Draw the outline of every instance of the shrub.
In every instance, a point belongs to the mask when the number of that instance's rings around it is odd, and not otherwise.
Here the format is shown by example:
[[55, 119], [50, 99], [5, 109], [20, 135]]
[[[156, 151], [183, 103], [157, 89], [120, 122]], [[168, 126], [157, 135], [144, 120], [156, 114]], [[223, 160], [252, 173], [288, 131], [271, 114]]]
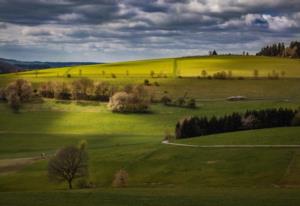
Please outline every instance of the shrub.
[[148, 79], [145, 79], [144, 82], [145, 87], [146, 86], [150, 86], [150, 83]]
[[174, 134], [173, 136], [171, 132], [167, 130], [166, 132], [165, 130], [165, 135], [163, 141], [170, 141], [174, 139], [175, 139]]
[[204, 79], [205, 78], [207, 77], [207, 71], [206, 70], [202, 70], [201, 75]]
[[128, 175], [127, 171], [126, 171], [122, 169], [117, 172], [116, 173], [112, 184], [114, 188], [115, 187], [127, 187], [128, 185]]
[[152, 70], [151, 72], [150, 70], [150, 74], [151, 78], [154, 78], [155, 74], [156, 73]]
[[274, 80], [278, 80], [279, 78], [279, 73], [278, 73], [274, 70], [273, 69], [272, 73], [268, 73], [268, 79]]
[[196, 104], [196, 100], [194, 98], [190, 98], [187, 102], [187, 107], [190, 108], [196, 108], [197, 107]]
[[67, 78], [71, 78], [71, 74], [67, 74]]
[[41, 84], [41, 86], [39, 88], [39, 93], [42, 97], [49, 98], [54, 98], [55, 90], [55, 83], [49, 81], [49, 82]]
[[111, 78], [116, 78], [116, 74], [112, 73], [111, 76]]
[[178, 98], [177, 98], [176, 102], [175, 102], [177, 106], [182, 107], [184, 106], [186, 102], [185, 97], [180, 97]]
[[256, 80], [259, 76], [259, 72], [256, 68], [254, 71], [253, 69], [253, 75]]
[[233, 74], [231, 70], [229, 70], [227, 74], [227, 78], [232, 79], [233, 78]]
[[81, 189], [96, 188], [95, 182], [94, 184], [91, 180], [90, 182], [87, 178], [83, 178], [78, 180], [76, 186], [77, 184], [77, 187]]
[[172, 103], [172, 99], [167, 95], [165, 95], [161, 98], [161, 102], [165, 105], [170, 105]]
[[76, 80], [72, 82], [71, 86], [72, 98], [76, 100], [88, 100], [91, 95], [92, 95], [94, 88], [94, 84], [93, 80], [86, 78], [81, 78], [83, 79]]
[[54, 96], [56, 99], [63, 100], [70, 100], [71, 98], [71, 91], [69, 85], [64, 82], [60, 83], [57, 83], [55, 87], [55, 91]]
[[135, 86], [131, 92], [118, 92], [113, 95], [110, 99], [108, 106], [110, 110], [114, 112], [127, 113], [134, 113], [147, 112], [149, 108], [150, 104], [150, 96], [148, 92], [144, 87], [145, 86]]
[[221, 79], [222, 80], [227, 79], [227, 73], [225, 71], [221, 71], [221, 72], [214, 73], [213, 76], [214, 79]]
[[294, 117], [292, 121], [292, 126], [300, 126], [300, 112], [298, 112]]
[[0, 101], [5, 101], [6, 99], [5, 94], [5, 90], [6, 89], [0, 88]]

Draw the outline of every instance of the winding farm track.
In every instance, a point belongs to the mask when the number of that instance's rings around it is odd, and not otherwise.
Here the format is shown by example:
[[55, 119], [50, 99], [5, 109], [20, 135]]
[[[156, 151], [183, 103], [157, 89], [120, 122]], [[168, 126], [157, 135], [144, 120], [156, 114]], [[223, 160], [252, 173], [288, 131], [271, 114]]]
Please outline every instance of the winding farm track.
[[167, 141], [162, 141], [162, 144], [171, 145], [171, 146], [186, 147], [203, 148], [300, 148], [300, 145], [194, 145], [186, 144], [174, 143]]

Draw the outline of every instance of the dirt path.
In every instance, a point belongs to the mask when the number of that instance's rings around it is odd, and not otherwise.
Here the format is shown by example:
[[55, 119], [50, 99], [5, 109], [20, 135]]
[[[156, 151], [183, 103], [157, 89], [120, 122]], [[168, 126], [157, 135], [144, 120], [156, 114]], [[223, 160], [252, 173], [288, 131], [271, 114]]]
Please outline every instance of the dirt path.
[[23, 158], [5, 159], [0, 159], [0, 175], [3, 174], [12, 173], [10, 172], [15, 172], [23, 168], [28, 165], [32, 164], [42, 159], [41, 157], [32, 157], [28, 158]]
[[163, 141], [162, 144], [170, 145], [174, 146], [185, 147], [204, 148], [300, 148], [300, 145], [194, 145], [186, 144], [174, 143], [167, 141]]

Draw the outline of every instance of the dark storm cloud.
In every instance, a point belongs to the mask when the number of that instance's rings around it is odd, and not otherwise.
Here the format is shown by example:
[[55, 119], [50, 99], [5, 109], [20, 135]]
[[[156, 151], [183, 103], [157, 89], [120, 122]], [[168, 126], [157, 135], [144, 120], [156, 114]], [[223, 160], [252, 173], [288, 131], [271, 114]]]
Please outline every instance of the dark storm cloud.
[[99, 23], [110, 20], [117, 17], [116, 13], [117, 13], [119, 9], [117, 0], [101, 0], [97, 1], [93, 0], [86, 0], [82, 1], [76, 0], [0, 0], [0, 21], [5, 22], [17, 24], [34, 25], [50, 23], [67, 23]]
[[46, 49], [45, 54], [50, 55], [58, 45], [66, 51], [72, 51], [75, 56], [81, 58], [81, 52], [88, 53], [92, 50], [101, 54], [116, 54], [115, 59], [119, 59], [119, 50], [123, 51], [134, 52], [138, 49], [143, 50], [145, 57], [151, 57], [154, 53], [175, 55], [184, 52], [191, 53], [195, 52], [204, 53], [210, 48], [239, 51], [245, 47], [251, 51], [255, 51], [263, 44], [275, 41], [287, 41], [299, 38], [300, 28], [300, 0], [294, 0], [194, 0], [0, 0], [0, 51], [2, 55], [9, 46], [10, 56], [15, 48], [23, 48], [34, 53], [41, 48]]

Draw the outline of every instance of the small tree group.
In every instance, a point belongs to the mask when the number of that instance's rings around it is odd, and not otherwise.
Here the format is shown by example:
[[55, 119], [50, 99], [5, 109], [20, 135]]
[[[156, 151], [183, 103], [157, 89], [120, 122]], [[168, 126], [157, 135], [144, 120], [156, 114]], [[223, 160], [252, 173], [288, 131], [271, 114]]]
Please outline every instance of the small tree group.
[[108, 106], [109, 108], [112, 112], [127, 113], [143, 113], [148, 111], [150, 104], [151, 100], [151, 96], [149, 92], [145, 86], [141, 85], [136, 86], [129, 85], [125, 86], [124, 91], [118, 92], [116, 93], [110, 98]]
[[17, 112], [20, 108], [21, 104], [27, 102], [31, 100], [33, 96], [33, 90], [31, 85], [32, 84], [27, 81], [22, 79], [18, 79], [13, 82], [9, 83], [5, 89], [1, 89], [0, 94], [0, 99], [6, 101], [7, 101], [8, 105], [15, 111]]
[[296, 111], [289, 109], [281, 109], [268, 109], [257, 111], [248, 111], [243, 115], [238, 113], [234, 113], [230, 115], [226, 115], [222, 117], [217, 117], [213, 116], [212, 118], [202, 117], [188, 117], [181, 120], [176, 124], [176, 138], [185, 138], [225, 132], [244, 130], [266, 128], [288, 126], [297, 125], [298, 119], [296, 115]]
[[161, 99], [161, 103], [162, 103], [166, 106], [180, 107], [185, 108], [193, 108], [193, 109], [197, 107], [196, 99], [194, 98], [190, 98], [186, 95], [188, 94], [186, 92], [185, 95], [181, 97], [179, 97], [175, 100], [173, 101], [171, 97], [167, 94], [163, 95]]
[[191, 117], [185, 118], [179, 121], [176, 125], [176, 139], [185, 138], [199, 136], [201, 136], [211, 134], [224, 132], [235, 131], [242, 127], [241, 118], [241, 116], [237, 113], [232, 113], [234, 114], [218, 118], [214, 116], [213, 117], [209, 119], [206, 117], [200, 117], [202, 118], [195, 117]]
[[232, 79], [233, 75], [231, 70], [227, 71], [229, 72], [223, 71], [214, 73], [213, 76], [214, 79], [218, 79], [223, 80], [228, 79]]
[[98, 82], [96, 84], [93, 80], [86, 78], [80, 78], [82, 79], [75, 80], [69, 84], [65, 82], [47, 82], [42, 84], [39, 88], [39, 93], [42, 97], [49, 98], [55, 98], [61, 100], [68, 100], [72, 99], [77, 100], [91, 100], [104, 101], [108, 101], [110, 96], [117, 91], [115, 87], [107, 83], [103, 82]]
[[300, 42], [294, 41], [293, 40], [287, 48], [284, 44], [285, 43], [281, 43], [265, 46], [267, 47], [262, 48], [260, 52], [257, 53], [258, 56], [272, 56], [285, 57], [296, 58], [300, 58]]

